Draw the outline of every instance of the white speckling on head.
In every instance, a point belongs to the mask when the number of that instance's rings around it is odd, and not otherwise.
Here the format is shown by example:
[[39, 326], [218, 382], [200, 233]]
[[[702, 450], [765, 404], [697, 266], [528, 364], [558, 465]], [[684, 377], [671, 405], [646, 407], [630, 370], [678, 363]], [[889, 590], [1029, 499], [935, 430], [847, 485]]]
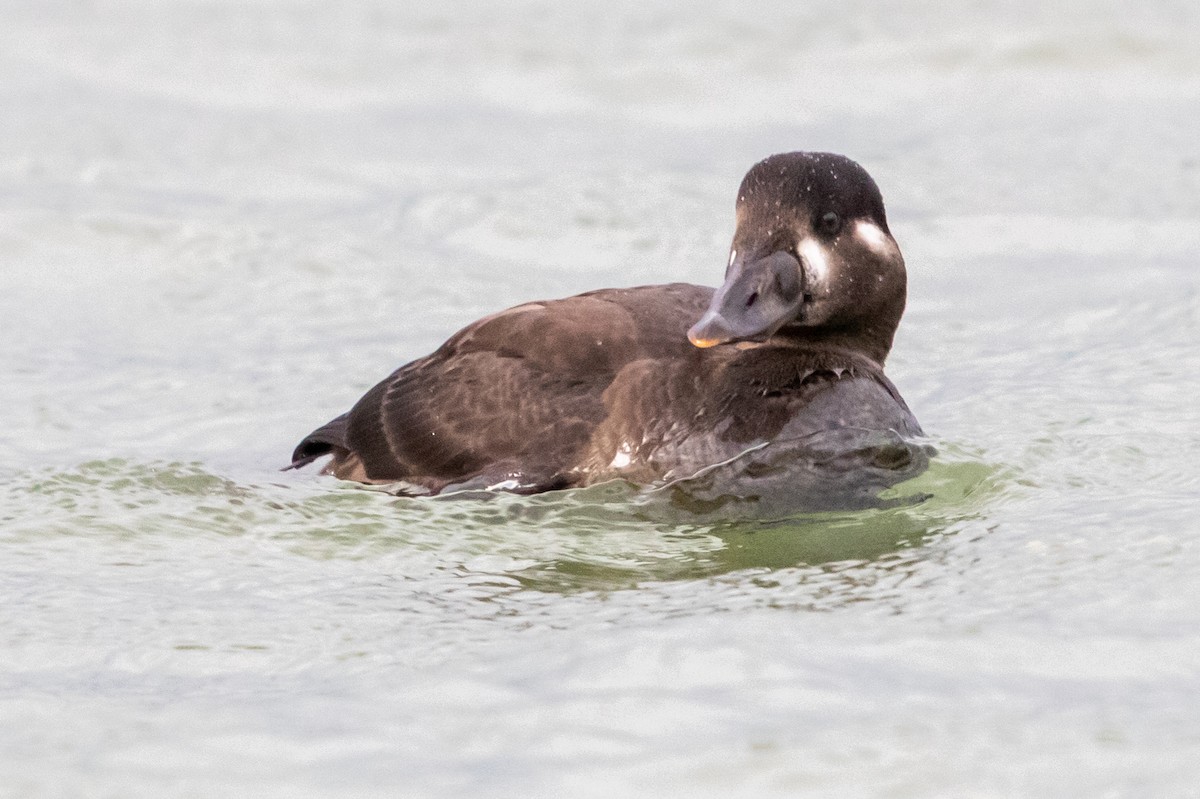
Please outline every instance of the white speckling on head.
[[618, 450], [610, 464], [610, 468], [617, 469], [621, 469], [630, 465], [631, 461], [632, 448], [628, 442], [622, 442], [619, 447]]
[[829, 269], [826, 250], [818, 240], [810, 237], [802, 240], [797, 249], [811, 274], [813, 281], [818, 283], [826, 281]]
[[889, 238], [879, 226], [870, 221], [857, 221], [855, 228], [855, 234], [868, 248], [877, 253], [882, 254], [891, 250], [895, 246], [890, 244]]

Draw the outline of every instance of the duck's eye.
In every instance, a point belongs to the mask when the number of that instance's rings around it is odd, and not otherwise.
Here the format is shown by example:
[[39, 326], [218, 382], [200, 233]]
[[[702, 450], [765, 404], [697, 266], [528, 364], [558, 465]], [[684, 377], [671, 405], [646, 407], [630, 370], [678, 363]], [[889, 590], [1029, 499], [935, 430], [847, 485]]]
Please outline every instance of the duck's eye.
[[823, 214], [820, 218], [818, 224], [819, 229], [823, 234], [830, 235], [836, 234], [840, 231], [842, 222], [841, 218], [836, 212], [830, 211]]

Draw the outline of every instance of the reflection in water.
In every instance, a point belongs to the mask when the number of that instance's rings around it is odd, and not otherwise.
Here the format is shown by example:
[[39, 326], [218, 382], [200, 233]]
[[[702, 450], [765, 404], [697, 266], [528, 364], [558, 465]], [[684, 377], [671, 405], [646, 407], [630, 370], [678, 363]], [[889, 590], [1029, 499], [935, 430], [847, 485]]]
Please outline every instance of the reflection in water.
[[[995, 491], [1002, 471], [959, 447], [938, 443], [940, 452], [918, 476], [871, 495], [874, 507], [835, 511], [798, 508], [771, 471], [773, 454], [765, 450], [692, 479], [652, 490], [617, 481], [581, 489], [526, 496], [490, 492], [434, 498], [395, 498], [384, 491], [324, 479], [275, 485], [244, 485], [189, 464], [141, 464], [120, 460], [89, 462], [69, 472], [35, 474], [12, 484], [11, 499], [25, 506], [29, 535], [56, 531], [127, 536], [259, 536], [282, 542], [295, 554], [307, 558], [342, 560], [387, 559], [389, 570], [421, 581], [429, 578], [431, 569], [471, 583], [555, 593], [605, 592], [667, 582], [706, 579], [748, 570], [765, 572], [799, 566], [874, 562], [893, 553], [911, 550], [978, 513]], [[749, 468], [768, 478], [756, 498], [720, 501], [718, 493]], [[917, 446], [907, 468], [929, 449]], [[19, 534], [22, 524], [9, 524], [10, 533]]]
[[[918, 475], [880, 492], [880, 484], [895, 483], [895, 471], [839, 483], [829, 472], [809, 474], [807, 488], [829, 486], [867, 506], [857, 510], [817, 511], [794, 500], [813, 501], [814, 493], [791, 493], [779, 472], [752, 499], [717, 493], [730, 488], [737, 471], [713, 472], [661, 488], [645, 489], [619, 482], [532, 497], [495, 496], [460, 511], [459, 530], [483, 528], [504, 540], [491, 543], [502, 551], [524, 539], [528, 545], [523, 554], [535, 562], [511, 574], [529, 588], [546, 591], [615, 590], [654, 582], [707, 578], [748, 569], [765, 570], [853, 561], [872, 561], [890, 553], [916, 547], [977, 514], [997, 486], [1001, 471], [958, 446], [938, 444], [943, 454], [929, 462], [930, 446], [901, 444], [911, 448], [912, 457], [890, 461], [902, 464], [901, 473]], [[762, 456], [729, 466], [755, 469], [765, 476], [772, 460]], [[427, 505], [454, 504], [443, 498]], [[534, 555], [548, 545], [556, 551]], [[870, 493], [863, 486], [874, 481]]]

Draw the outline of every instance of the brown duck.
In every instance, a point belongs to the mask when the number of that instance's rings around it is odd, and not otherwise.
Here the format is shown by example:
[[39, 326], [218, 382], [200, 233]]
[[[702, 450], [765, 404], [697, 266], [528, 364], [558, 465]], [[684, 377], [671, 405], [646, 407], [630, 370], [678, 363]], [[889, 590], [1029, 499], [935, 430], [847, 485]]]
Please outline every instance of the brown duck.
[[873, 179], [855, 162], [837, 154], [798, 152], [771, 156], [752, 167], [739, 186], [735, 228], [724, 284], [718, 289], [680, 283], [594, 291], [562, 299], [526, 303], [473, 322], [428, 356], [404, 365], [365, 394], [352, 409], [309, 434], [294, 451], [291, 469], [332, 454], [323, 471], [344, 479], [370, 483], [402, 482], [421, 493], [483, 487], [528, 493], [586, 485], [618, 477], [645, 484], [684, 478], [752, 450], [848, 430], [877, 431], [905, 438], [922, 434], [918, 423], [882, 369], [907, 300], [904, 261], [888, 227], [881, 195]]

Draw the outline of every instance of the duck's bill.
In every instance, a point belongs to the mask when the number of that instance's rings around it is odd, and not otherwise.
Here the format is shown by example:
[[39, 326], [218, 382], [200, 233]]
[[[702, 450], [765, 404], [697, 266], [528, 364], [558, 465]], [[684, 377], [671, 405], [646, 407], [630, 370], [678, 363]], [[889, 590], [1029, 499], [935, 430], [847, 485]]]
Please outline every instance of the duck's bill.
[[707, 311], [688, 332], [688, 338], [696, 347], [705, 348], [738, 341], [762, 341], [799, 314], [804, 304], [803, 275], [799, 261], [789, 253], [780, 251], [752, 261], [735, 260], [728, 273], [725, 283], [717, 290]]

